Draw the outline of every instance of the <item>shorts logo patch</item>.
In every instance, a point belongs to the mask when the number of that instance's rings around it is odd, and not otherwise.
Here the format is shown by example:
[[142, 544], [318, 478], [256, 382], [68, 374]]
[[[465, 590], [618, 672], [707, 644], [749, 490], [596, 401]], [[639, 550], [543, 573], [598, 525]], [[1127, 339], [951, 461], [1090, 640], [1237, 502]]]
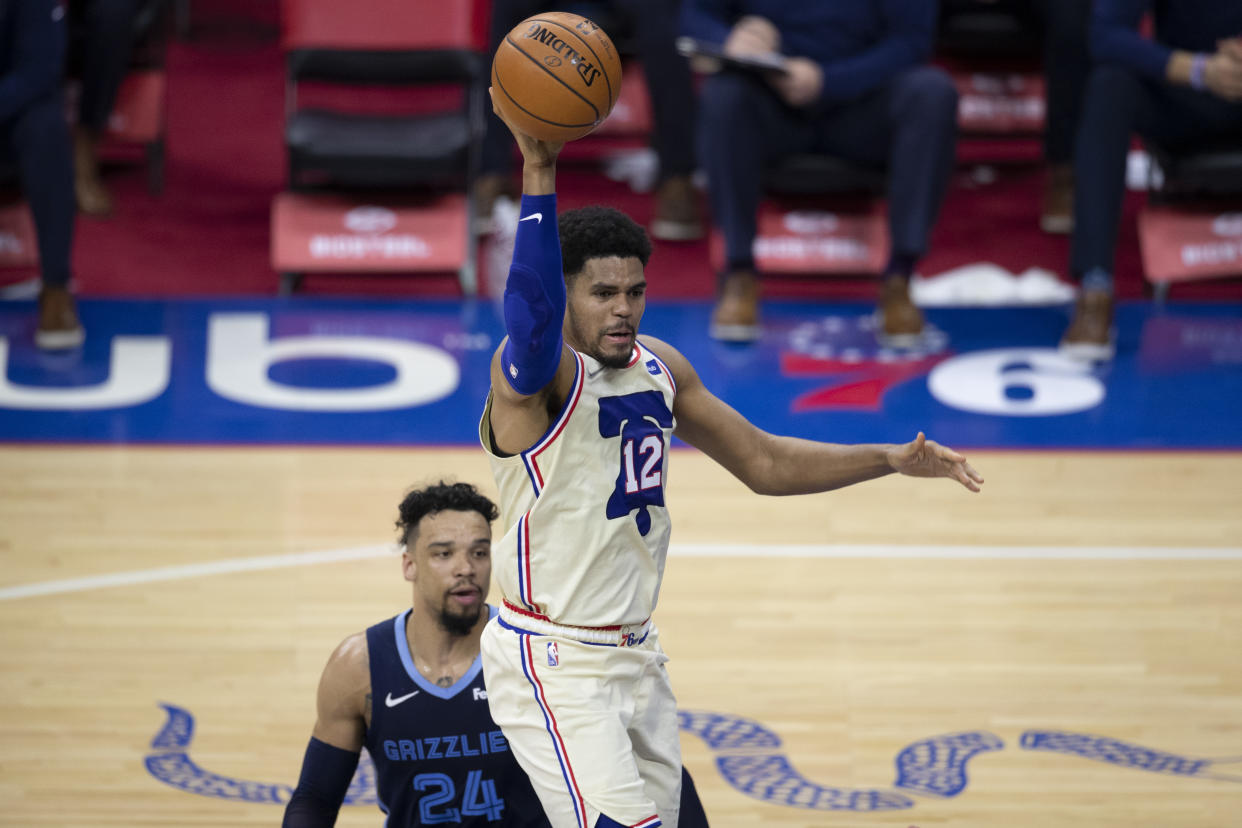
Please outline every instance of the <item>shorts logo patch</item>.
[[547, 643], [547, 664], [551, 667], [555, 667], [559, 665], [559, 654], [557, 642], [553, 641]]

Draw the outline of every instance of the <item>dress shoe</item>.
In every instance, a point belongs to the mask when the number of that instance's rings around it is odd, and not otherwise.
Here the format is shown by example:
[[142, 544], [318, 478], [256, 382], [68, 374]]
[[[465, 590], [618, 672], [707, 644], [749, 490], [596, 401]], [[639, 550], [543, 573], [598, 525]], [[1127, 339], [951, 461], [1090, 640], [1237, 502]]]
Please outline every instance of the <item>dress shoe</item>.
[[760, 338], [761, 330], [759, 320], [759, 290], [758, 281], [754, 273], [749, 271], [735, 271], [726, 275], [721, 285], [719, 298], [712, 313], [709, 334], [714, 339], [730, 342], [753, 342]]
[[1064, 356], [1080, 361], [1108, 361], [1115, 355], [1115, 331], [1113, 326], [1114, 306], [1113, 296], [1108, 291], [1082, 291], [1077, 301], [1073, 320], [1062, 338], [1059, 349]]
[[878, 324], [877, 339], [885, 346], [909, 348], [917, 344], [923, 332], [924, 322], [922, 313], [909, 297], [908, 281], [905, 277], [894, 275], [885, 276], [881, 283], [879, 302], [876, 315]]
[[472, 189], [473, 205], [472, 230], [477, 235], [488, 235], [496, 230], [493, 220], [493, 210], [498, 199], [505, 198], [516, 201], [518, 197], [518, 192], [510, 176], [505, 174], [487, 174], [479, 176], [475, 181]]
[[680, 176], [667, 179], [657, 188], [655, 213], [651, 225], [651, 233], [654, 238], [666, 241], [690, 241], [702, 238], [705, 232], [700, 207], [699, 197], [689, 176]]
[[1073, 207], [1074, 177], [1072, 165], [1066, 164], [1056, 164], [1049, 167], [1045, 180], [1040, 226], [1043, 231], [1052, 234], [1070, 234], [1073, 229]]
[[74, 298], [67, 288], [45, 286], [41, 291], [39, 297], [39, 320], [35, 335], [36, 346], [45, 350], [65, 350], [80, 347], [84, 343], [85, 333], [77, 314]]
[[107, 217], [113, 214], [114, 206], [111, 196], [100, 177], [97, 149], [98, 143], [97, 137], [82, 128], [74, 131], [74, 175], [75, 195], [78, 208], [82, 213], [94, 217]]

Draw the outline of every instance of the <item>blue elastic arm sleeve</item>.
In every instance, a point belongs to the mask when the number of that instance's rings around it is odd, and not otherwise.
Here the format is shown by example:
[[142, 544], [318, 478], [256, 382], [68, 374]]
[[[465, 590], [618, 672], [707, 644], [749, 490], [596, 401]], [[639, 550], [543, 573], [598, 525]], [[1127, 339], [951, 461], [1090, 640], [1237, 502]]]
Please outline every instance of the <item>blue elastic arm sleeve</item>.
[[341, 749], [312, 737], [306, 750], [298, 784], [287, 806], [281, 828], [331, 828], [334, 824], [359, 761], [359, 753]]
[[502, 366], [508, 382], [519, 394], [532, 395], [545, 387], [556, 375], [562, 352], [562, 328], [566, 305], [566, 296], [558, 231], [555, 194], [537, 196], [523, 195], [513, 257], [504, 295], [504, 317], [508, 340], [502, 352]]

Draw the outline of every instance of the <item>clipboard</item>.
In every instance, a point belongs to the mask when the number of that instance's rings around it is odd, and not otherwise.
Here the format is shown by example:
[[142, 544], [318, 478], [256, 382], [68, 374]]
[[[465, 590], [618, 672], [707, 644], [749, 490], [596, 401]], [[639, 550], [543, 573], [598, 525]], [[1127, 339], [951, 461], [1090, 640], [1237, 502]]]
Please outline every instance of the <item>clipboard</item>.
[[676, 39], [676, 47], [679, 53], [689, 58], [699, 58], [714, 62], [722, 69], [751, 72], [761, 74], [784, 74], [788, 71], [786, 58], [778, 53], [740, 56], [726, 54], [721, 44], [714, 44], [683, 36]]

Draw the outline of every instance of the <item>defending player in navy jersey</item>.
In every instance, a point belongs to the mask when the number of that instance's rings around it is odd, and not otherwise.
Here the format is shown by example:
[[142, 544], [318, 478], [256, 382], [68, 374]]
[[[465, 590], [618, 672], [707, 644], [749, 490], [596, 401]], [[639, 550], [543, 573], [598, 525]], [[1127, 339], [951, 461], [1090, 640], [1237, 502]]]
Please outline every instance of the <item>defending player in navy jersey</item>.
[[480, 639], [491, 712], [536, 791], [552, 824], [558, 828], [649, 828], [678, 825], [681, 765], [675, 702], [652, 614], [657, 602], [671, 530], [664, 492], [673, 435], [702, 450], [758, 493], [776, 495], [822, 492], [893, 473], [952, 479], [974, 492], [983, 481], [963, 456], [920, 435], [905, 445], [840, 445], [781, 437], [763, 432], [706, 389], [687, 360], [669, 344], [637, 333], [645, 307], [650, 243], [642, 229], [620, 211], [598, 207], [570, 211], [557, 218], [554, 171], [561, 145], [536, 140], [509, 124], [524, 158], [522, 207], [504, 302], [506, 337], [494, 355], [480, 435], [498, 485], [504, 535], [494, 548], [496, 580], [504, 599]]
[[[365, 745], [375, 765], [378, 798], [389, 828], [435, 824], [530, 828], [542, 828], [549, 824], [524, 772], [515, 761], [506, 740], [490, 715], [479, 655], [479, 635], [494, 611], [485, 603], [490, 582], [491, 524], [497, 513], [495, 505], [468, 483], [438, 484], [409, 492], [399, 506], [403, 574], [413, 585], [413, 607], [346, 639], [333, 653], [320, 679], [316, 720], [297, 787], [285, 812], [284, 827], [333, 826], [359, 759], [360, 748]], [[697, 814], [696, 825], [706, 828], [706, 819], [687, 775], [685, 808]]]

